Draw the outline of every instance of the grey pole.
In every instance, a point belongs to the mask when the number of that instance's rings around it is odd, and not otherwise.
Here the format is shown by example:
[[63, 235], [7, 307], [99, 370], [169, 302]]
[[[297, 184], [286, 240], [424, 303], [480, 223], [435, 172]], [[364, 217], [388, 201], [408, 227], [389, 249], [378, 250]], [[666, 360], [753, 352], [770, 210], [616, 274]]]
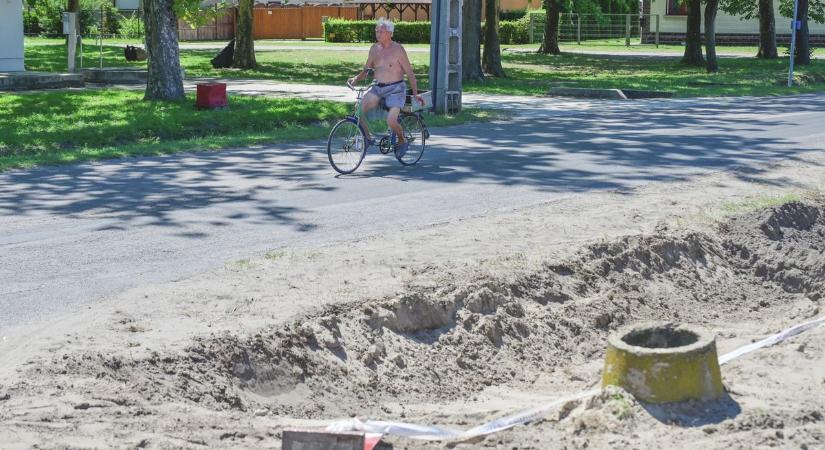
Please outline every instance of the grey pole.
[[625, 30], [626, 46], [629, 47], [630, 45], [631, 23], [631, 18], [630, 14], [627, 14], [626, 17]]
[[576, 15], [577, 19], [577, 44], [581, 46], [581, 15], [577, 13]]
[[68, 36], [68, 47], [67, 51], [68, 57], [68, 72], [75, 72], [76, 68], [76, 63], [77, 37], [76, 33], [77, 17], [77, 13], [71, 12], [64, 12], [62, 17], [63, 27], [63, 34]]
[[462, 0], [433, 0], [431, 23], [430, 69], [429, 73], [430, 85], [435, 113], [460, 112], [462, 87], [461, 82], [462, 75], [461, 38], [462, 19], [461, 15], [462, 7]]
[[655, 38], [655, 45], [657, 49], [659, 46], [659, 37], [660, 21], [660, 17], [657, 13], [656, 17]]
[[787, 86], [790, 87], [794, 84], [793, 83], [794, 59], [795, 53], [796, 33], [797, 29], [801, 28], [798, 22], [798, 0], [794, 0], [794, 7], [793, 18], [791, 24], [791, 36], [790, 55], [789, 72]]

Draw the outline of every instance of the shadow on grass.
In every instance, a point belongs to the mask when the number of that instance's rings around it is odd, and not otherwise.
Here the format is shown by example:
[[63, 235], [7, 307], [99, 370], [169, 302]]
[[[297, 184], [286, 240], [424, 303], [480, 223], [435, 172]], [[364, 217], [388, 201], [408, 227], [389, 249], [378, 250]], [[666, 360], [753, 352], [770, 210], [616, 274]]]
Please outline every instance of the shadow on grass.
[[[64, 43], [57, 45], [26, 45], [24, 49], [25, 53], [25, 68], [31, 71], [64, 72], [68, 69], [67, 64], [67, 47]], [[121, 67], [146, 68], [146, 62], [129, 62], [125, 60], [123, 46], [104, 45], [102, 49], [102, 67]], [[83, 68], [101, 67], [101, 51], [100, 47], [93, 45], [93, 41], [86, 41], [83, 45]], [[80, 64], [80, 58], [76, 64]]]

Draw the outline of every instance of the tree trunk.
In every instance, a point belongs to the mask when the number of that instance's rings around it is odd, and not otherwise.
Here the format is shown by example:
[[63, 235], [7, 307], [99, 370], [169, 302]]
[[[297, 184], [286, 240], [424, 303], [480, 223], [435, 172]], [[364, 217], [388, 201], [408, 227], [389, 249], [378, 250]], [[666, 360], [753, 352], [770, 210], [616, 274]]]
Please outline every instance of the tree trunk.
[[67, 12], [80, 12], [80, 4], [79, 0], [68, 0], [67, 5]]
[[708, 0], [705, 7], [704, 18], [705, 40], [707, 63], [706, 67], [708, 73], [714, 73], [718, 72], [718, 65], [715, 47], [715, 21], [719, 4], [719, 0]]
[[545, 31], [543, 41], [539, 49], [539, 53], [550, 54], [560, 54], [559, 41], [558, 37], [559, 31], [560, 7], [560, 0], [544, 0], [544, 7], [546, 12]]
[[486, 0], [485, 11], [486, 23], [486, 27], [484, 39], [484, 46], [482, 60], [483, 69], [489, 74], [496, 77], [506, 77], [501, 64], [501, 59], [499, 37], [499, 0]]
[[701, 32], [701, 0], [687, 0], [687, 15], [686, 38], [686, 45], [682, 63], [690, 65], [700, 66], [704, 66], [704, 60], [702, 55]]
[[808, 15], [808, 0], [799, 0], [798, 7], [798, 20], [802, 23], [800, 29], [796, 31], [796, 52], [795, 65], [806, 65], [810, 64], [810, 51], [809, 38]]
[[238, 68], [250, 69], [256, 67], [253, 33], [253, 16], [254, 0], [240, 0], [238, 4], [238, 14], [236, 40], [233, 59], [233, 67]]
[[463, 4], [462, 41], [462, 77], [463, 81], [482, 81], [484, 77], [481, 65], [480, 37], [481, 35], [481, 0], [465, 0]]
[[181, 100], [185, 98], [180, 67], [177, 27], [177, 17], [173, 9], [173, 0], [142, 0], [144, 15], [145, 43], [147, 55], [148, 69], [148, 79], [144, 100]]
[[775, 19], [773, 4], [773, 0], [759, 0], [759, 26], [760, 30], [759, 49], [757, 54], [757, 58], [774, 59], [778, 58], [778, 54], [776, 42]]

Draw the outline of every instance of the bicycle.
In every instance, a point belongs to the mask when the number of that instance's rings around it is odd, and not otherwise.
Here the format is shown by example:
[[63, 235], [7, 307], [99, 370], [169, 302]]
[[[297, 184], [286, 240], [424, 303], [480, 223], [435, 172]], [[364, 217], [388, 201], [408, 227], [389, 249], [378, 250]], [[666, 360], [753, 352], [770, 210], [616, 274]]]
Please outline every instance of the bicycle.
[[[356, 101], [353, 114], [347, 116], [335, 124], [331, 130], [327, 144], [327, 151], [330, 164], [339, 174], [351, 174], [361, 165], [369, 145], [366, 133], [359, 123], [362, 99], [365, 92], [377, 82], [373, 80], [370, 84], [363, 87], [357, 87], [347, 82], [347, 86], [356, 92]], [[401, 155], [395, 149], [396, 139], [395, 133], [390, 130], [384, 134], [375, 136], [375, 143], [382, 154], [393, 152], [397, 160], [404, 166], [410, 166], [416, 164], [421, 158], [425, 149], [426, 141], [430, 136], [426, 125], [420, 112], [414, 110], [410, 93], [408, 92], [407, 103], [399, 115], [399, 122], [404, 131], [405, 140], [410, 144], [405, 154]], [[389, 110], [382, 100], [380, 107], [386, 111]], [[421, 93], [423, 97], [428, 93]]]

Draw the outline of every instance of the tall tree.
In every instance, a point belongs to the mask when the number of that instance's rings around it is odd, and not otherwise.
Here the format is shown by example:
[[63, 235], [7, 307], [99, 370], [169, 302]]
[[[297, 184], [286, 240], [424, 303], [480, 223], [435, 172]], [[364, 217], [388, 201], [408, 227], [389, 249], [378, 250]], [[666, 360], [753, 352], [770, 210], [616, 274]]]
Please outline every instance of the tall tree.
[[706, 49], [707, 64], [706, 66], [708, 73], [713, 73], [718, 72], [718, 65], [715, 46], [716, 41], [715, 28], [715, 22], [720, 0], [707, 0], [704, 13], [704, 22]]
[[481, 0], [465, 0], [463, 3], [462, 40], [462, 77], [463, 81], [480, 81], [484, 79], [481, 63], [480, 39], [481, 35]]
[[[801, 28], [796, 31], [796, 56], [795, 60], [796, 64], [810, 64], [809, 21], [811, 19], [820, 24], [825, 23], [825, 0], [799, 0], [797, 17], [801, 24]], [[793, 17], [793, 0], [781, 0], [779, 9], [782, 15], [789, 18]]]
[[546, 14], [543, 40], [539, 50], [540, 53], [549, 54], [560, 54], [559, 41], [559, 24], [561, 8], [561, 0], [544, 0], [544, 7]]
[[759, 22], [759, 46], [756, 58], [774, 59], [778, 57], [776, 38], [774, 5], [773, 0], [722, 0], [719, 5], [719, 9], [733, 16], [739, 16], [740, 18], [748, 20], [758, 18]]
[[798, 9], [797, 20], [801, 22], [801, 26], [796, 31], [796, 51], [795, 64], [800, 65], [805, 65], [810, 64], [809, 26], [808, 25], [808, 0], [799, 0], [798, 5]]
[[758, 0], [759, 31], [760, 29], [759, 48], [757, 54], [757, 58], [772, 59], [778, 58], [778, 54], [776, 42], [775, 17], [773, 0]]
[[484, 46], [482, 58], [482, 65], [484, 70], [489, 74], [496, 77], [507, 77], [502, 67], [501, 58], [499, 36], [499, 10], [500, 0], [485, 0], [485, 20]]
[[704, 65], [704, 60], [702, 54], [701, 31], [701, 21], [702, 17], [701, 10], [701, 0], [686, 0], [687, 8], [686, 40], [685, 51], [682, 60], [684, 64], [700, 66]]
[[233, 60], [233, 67], [240, 68], [256, 68], [256, 61], [254, 47], [253, 20], [254, 4], [254, 0], [239, 0], [238, 7], [238, 17], [236, 31], [235, 46]]
[[144, 17], [145, 41], [148, 65], [148, 78], [144, 100], [180, 100], [185, 98], [180, 66], [177, 23], [178, 25], [177, 15], [173, 4], [174, 0], [141, 0]]

